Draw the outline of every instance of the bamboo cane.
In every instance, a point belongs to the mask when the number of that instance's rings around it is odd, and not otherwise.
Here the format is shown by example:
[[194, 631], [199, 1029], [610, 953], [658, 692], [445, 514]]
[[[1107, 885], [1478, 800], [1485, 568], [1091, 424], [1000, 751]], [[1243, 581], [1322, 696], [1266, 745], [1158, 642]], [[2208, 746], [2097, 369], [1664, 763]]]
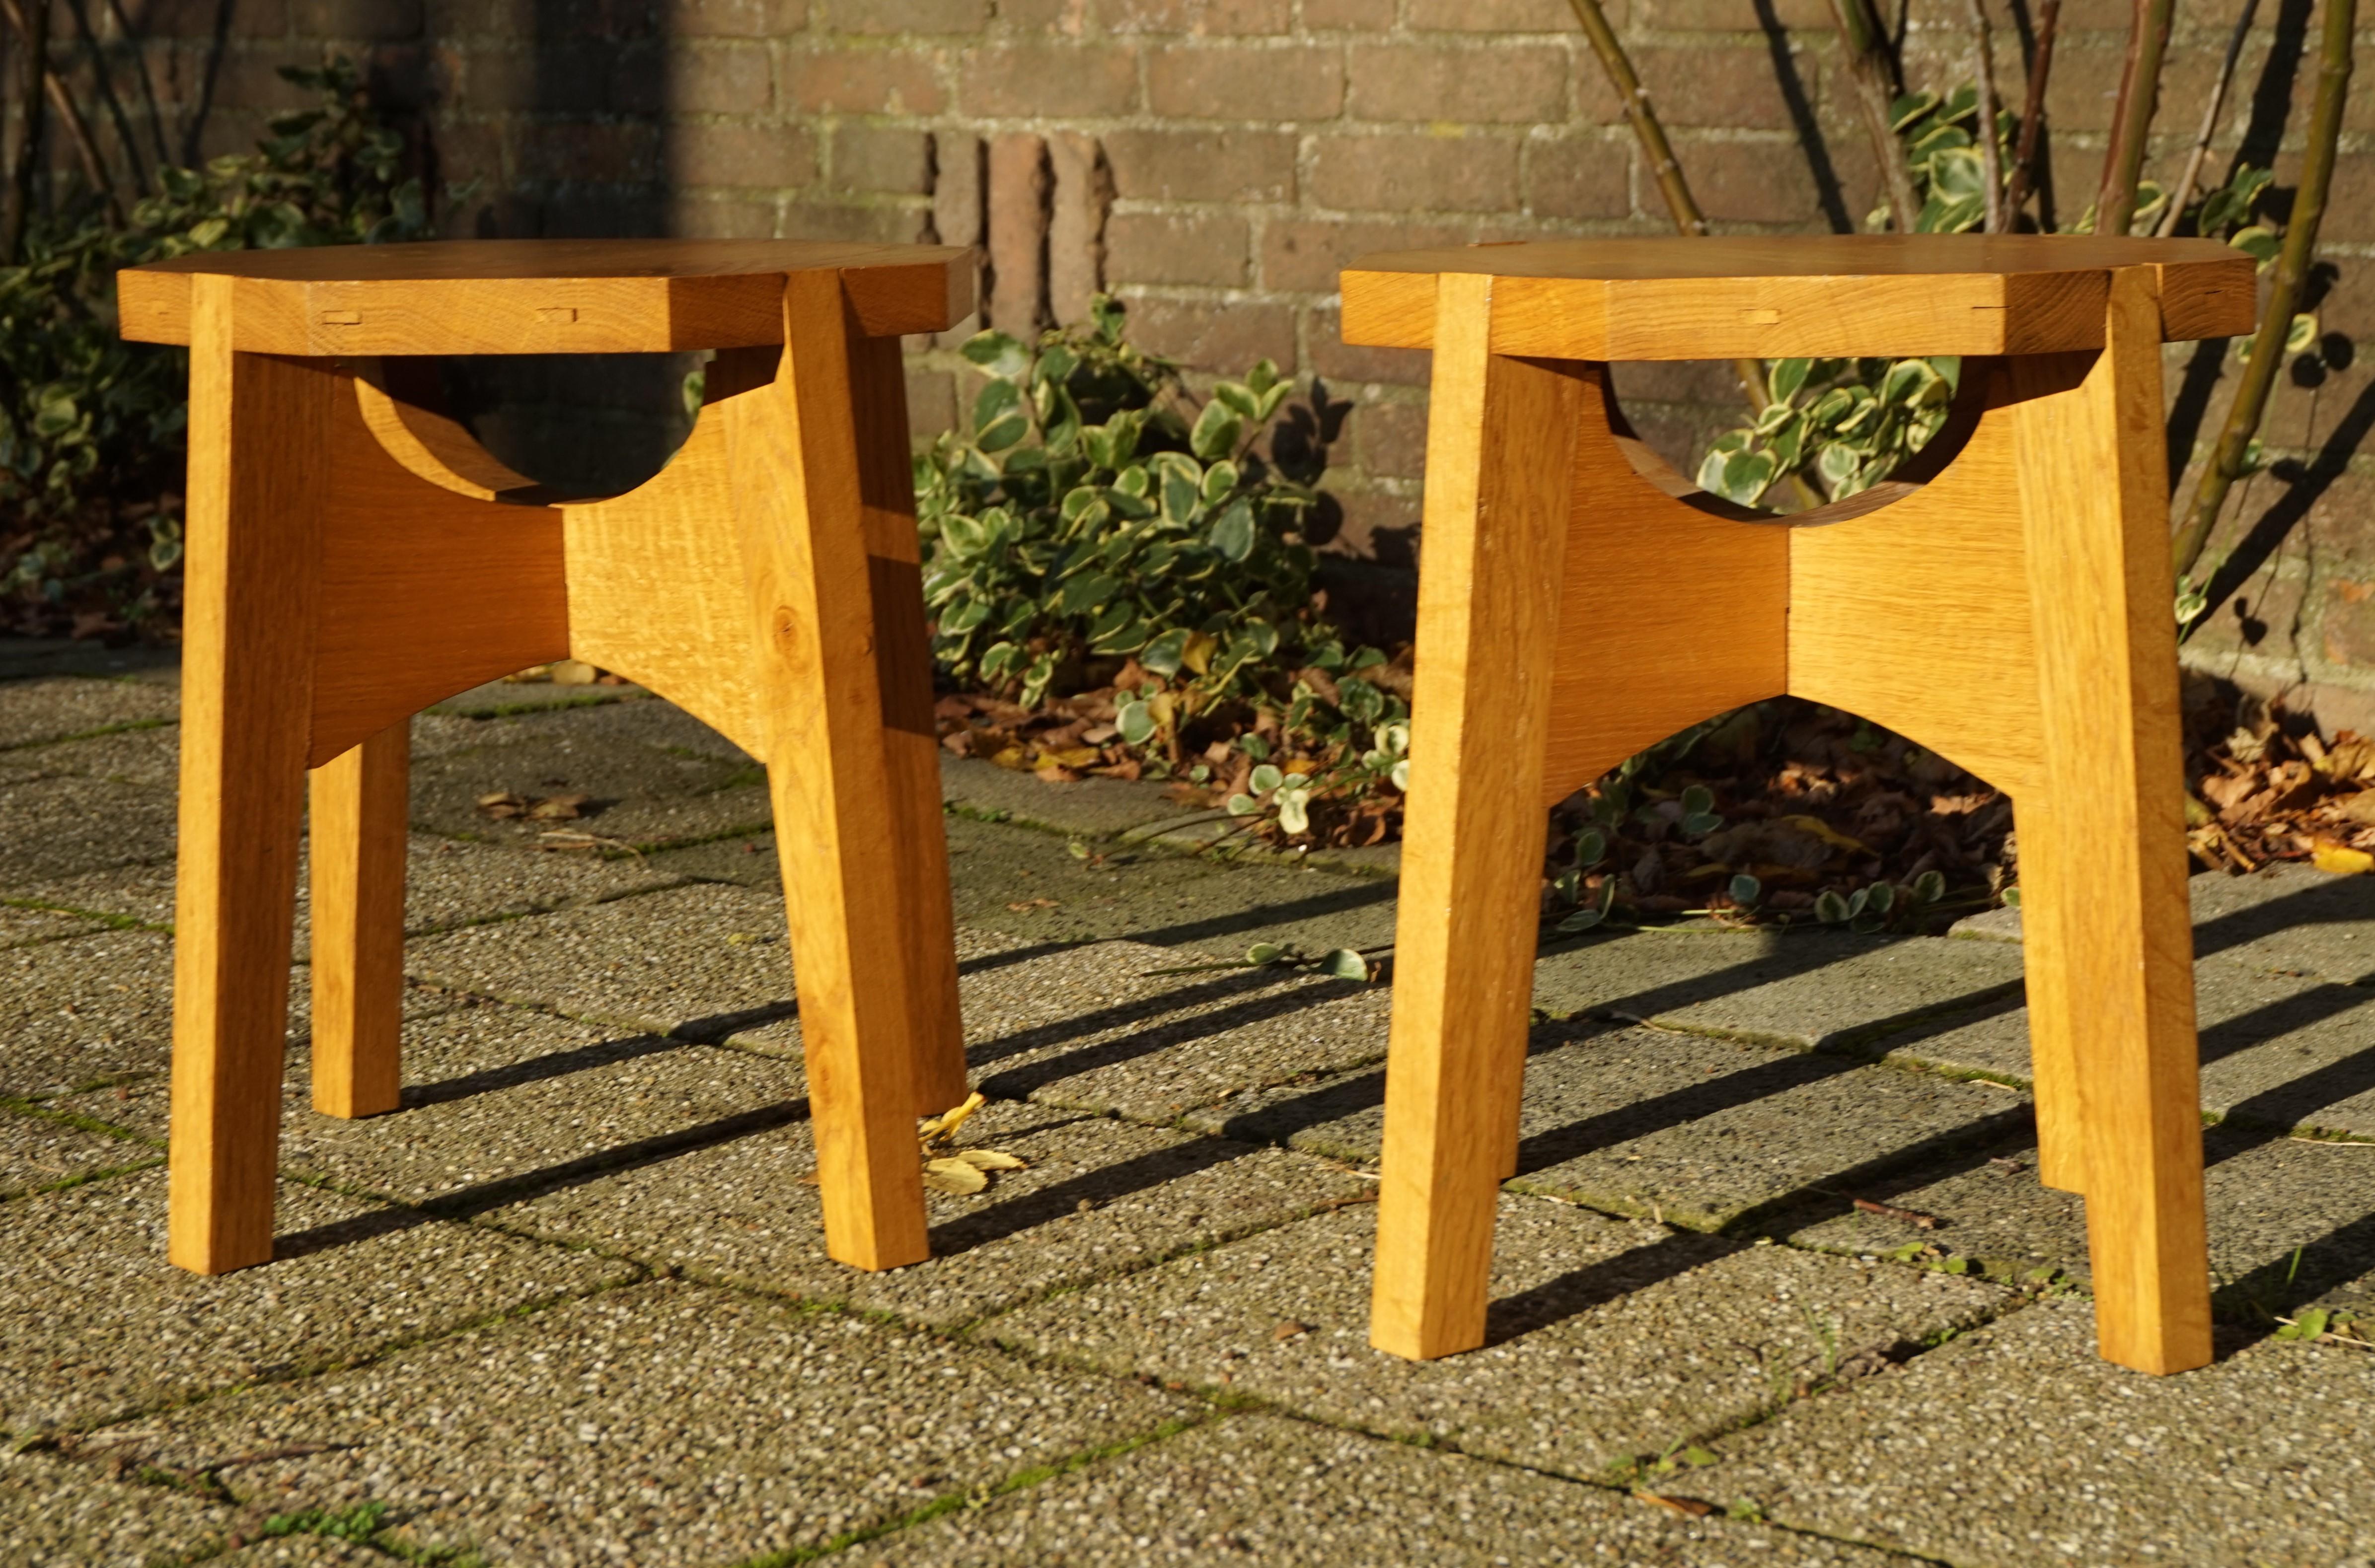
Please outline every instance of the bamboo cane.
[[1849, 69], [1886, 192], [1895, 230], [1910, 233], [1922, 206], [1914, 190], [1902, 143], [1894, 128], [1892, 109], [1896, 89], [1894, 73], [1877, 21], [1865, 0], [1830, 0], [1846, 53]]
[[2175, 0], [2137, 0], [2096, 211], [2095, 234], [2124, 237], [2130, 231], [2165, 59]]
[[2004, 200], [2003, 173], [1997, 133], [1999, 100], [1993, 70], [1991, 31], [1984, 0], [1969, 0], [1975, 36], [1980, 156], [1985, 185], [1985, 232], [2001, 234], [2009, 229], [2010, 209]]
[[2028, 67], [2024, 110], [2015, 150], [2014, 165], [2005, 204], [2015, 217], [2023, 209], [2035, 184], [2035, 171], [2043, 124], [2046, 90], [2050, 73], [2060, 15], [2060, 0], [2040, 0], [2036, 35]]

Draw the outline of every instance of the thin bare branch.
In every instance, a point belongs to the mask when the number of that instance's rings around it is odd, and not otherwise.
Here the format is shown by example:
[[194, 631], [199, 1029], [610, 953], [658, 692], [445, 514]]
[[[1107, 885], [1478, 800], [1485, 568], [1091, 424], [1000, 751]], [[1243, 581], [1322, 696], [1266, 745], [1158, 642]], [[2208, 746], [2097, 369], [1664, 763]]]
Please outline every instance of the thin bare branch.
[[2101, 184], [2096, 200], [2095, 234], [2124, 237], [2131, 230], [2151, 124], [2154, 118], [2175, 0], [2136, 0], [2130, 39], [2114, 114]]
[[0, 261], [18, 261], [23, 239], [33, 208], [40, 154], [44, 127], [44, 85], [49, 13], [46, 3], [36, 6], [30, 18], [21, 10], [8, 13], [18, 41], [16, 95], [20, 110], [11, 165], [7, 208], [0, 220]]
[[2042, 0], [2038, 9], [2035, 41], [2028, 67], [2024, 110], [2015, 149], [2014, 165], [2005, 204], [2015, 219], [2036, 186], [2036, 171], [2043, 125], [2046, 91], [2052, 64], [2060, 14], [2060, 0]]
[[2179, 225], [2185, 206], [2193, 193], [2215, 136], [2217, 120], [2225, 102], [2259, 0], [2244, 0], [2199, 128], [2198, 134], [2179, 182], [2170, 189], [2167, 208], [2156, 231], [2160, 238], [2173, 236]]
[[2327, 0], [2316, 93], [2307, 131], [2301, 176], [2263, 318], [2252, 343], [2251, 356], [2211, 458], [2201, 476], [2172, 547], [2178, 573], [2189, 574], [2217, 522], [2230, 489], [2245, 470], [2250, 446], [2257, 432], [2315, 253], [2317, 235], [2329, 195], [2353, 66], [2352, 51], [2357, 0]]
[[2003, 172], [1997, 129], [2000, 103], [1993, 66], [1991, 29], [1983, 0], [1969, 0], [1975, 40], [1979, 152], [1982, 165], [1986, 201], [1984, 229], [1988, 233], [2003, 233], [2009, 229], [2011, 210], [2004, 199]]
[[148, 187], [148, 178], [128, 114], [115, 90], [105, 51], [89, 17], [84, 0], [64, 0], [89, 58], [96, 94], [112, 123], [128, 168], [130, 187], [136, 193]]
[[1904, 148], [1893, 124], [1893, 106], [1897, 89], [1894, 64], [1887, 50], [1885, 36], [1865, 0], [1831, 0], [1849, 73], [1886, 193], [1894, 230], [1910, 233], [1922, 205], [1914, 191]]

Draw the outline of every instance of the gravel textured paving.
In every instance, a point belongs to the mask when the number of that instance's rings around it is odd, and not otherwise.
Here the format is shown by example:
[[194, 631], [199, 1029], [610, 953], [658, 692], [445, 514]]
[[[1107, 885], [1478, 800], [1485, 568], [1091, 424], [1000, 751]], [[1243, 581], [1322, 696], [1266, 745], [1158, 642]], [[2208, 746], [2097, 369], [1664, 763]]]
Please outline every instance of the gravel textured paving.
[[230, 1527], [231, 1509], [171, 1489], [112, 1480], [99, 1467], [69, 1462], [42, 1454], [22, 1454], [0, 1444], [0, 1560], [17, 1568], [114, 1568], [219, 1550]]
[[155, 1146], [85, 1128], [53, 1117], [0, 1104], [0, 1200], [78, 1181], [104, 1173], [119, 1172], [160, 1161], [162, 1152]]
[[15, 748], [136, 724], [157, 724], [178, 716], [178, 692], [172, 688], [131, 681], [51, 677], [0, 681], [0, 749]]
[[1505, 1197], [1501, 1203], [1487, 1347], [1430, 1363], [1407, 1363], [1366, 1345], [1374, 1207], [1320, 1216], [993, 1319], [980, 1331], [997, 1341], [1069, 1361], [1254, 1397], [1316, 1419], [1391, 1436], [1419, 1438], [1571, 1476], [1595, 1476], [1754, 1418], [1788, 1400], [1799, 1382], [1877, 1363], [1889, 1352], [1986, 1317], [2006, 1296], [1985, 1283], [1885, 1265], [1867, 1266], [1775, 1246], [1751, 1246], [1598, 1216], [1542, 1198]]
[[632, 1267], [360, 1201], [290, 1182], [280, 1185], [277, 1261], [208, 1279], [164, 1262], [165, 1179], [155, 1170], [0, 1203], [0, 1339], [11, 1375], [0, 1381], [0, 1432], [22, 1433], [84, 1428], [249, 1381], [298, 1375], [553, 1298], [635, 1277]]
[[[1877, 1176], [1941, 1151], [1996, 1141], [2031, 1125], [2026, 1098], [1998, 1087], [1857, 1064], [1851, 1060], [1659, 1031], [1568, 1022], [1536, 1026], [1521, 1111], [1518, 1188], [1573, 1199], [1596, 1208], [1714, 1231], [1797, 1200], [1817, 1186], [1860, 1193]], [[1384, 1075], [1381, 1067], [1324, 1081], [1223, 1102], [1185, 1118], [1189, 1126], [1375, 1165], [1382, 1140]]]
[[8, 823], [6, 838], [0, 841], [0, 893], [27, 897], [57, 881], [112, 868], [167, 860], [174, 852], [176, 824], [173, 795], [162, 788], [101, 778], [46, 774], [0, 778], [0, 820]]
[[1281, 1150], [997, 1102], [967, 1122], [958, 1146], [998, 1149], [1027, 1161], [1029, 1169], [998, 1172], [981, 1195], [928, 1194], [932, 1260], [876, 1275], [835, 1266], [825, 1255], [810, 1128], [804, 1119], [647, 1161], [486, 1211], [487, 1221], [724, 1281], [803, 1299], [891, 1312], [910, 1320], [951, 1327], [1098, 1279], [1113, 1277], [1343, 1203], [1366, 1199], [1371, 1185], [1313, 1159]]
[[1765, 1564], [1880, 1568], [1914, 1560], [1719, 1517], [1691, 1519], [1612, 1491], [1260, 1414], [1200, 1426], [977, 1509], [958, 1513], [848, 1553], [851, 1562], [896, 1568], [1163, 1568], [1180, 1563], [1260, 1563], [1266, 1568], [1365, 1568], [1405, 1562], [1447, 1568], [1611, 1562], [1645, 1568], [1745, 1568]]
[[163, 1072], [170, 1052], [171, 946], [169, 937], [144, 931], [109, 931], [71, 939], [0, 951], [0, 1094], [24, 1096], [62, 1092], [112, 1078]]
[[102, 924], [85, 917], [54, 910], [0, 905], [0, 949], [28, 946], [72, 936], [89, 934], [109, 928]]
[[1197, 1412], [1195, 1404], [1127, 1382], [1029, 1365], [917, 1332], [682, 1283], [611, 1291], [414, 1348], [349, 1371], [218, 1398], [104, 1434], [151, 1463], [191, 1465], [216, 1455], [322, 1444], [332, 1451], [242, 1466], [223, 1478], [237, 1496], [268, 1495], [278, 1509], [384, 1503], [395, 1537], [418, 1550], [479, 1548], [500, 1563], [576, 1565], [609, 1561], [710, 1568], [892, 1521], [941, 1497], [993, 1486], [1028, 1469], [1147, 1435]]
[[2210, 1368], [2157, 1380], [2107, 1364], [2094, 1356], [2092, 1312], [2085, 1302], [2064, 1300], [2024, 1312], [1843, 1391], [1800, 1403], [1766, 1425], [1715, 1445], [1720, 1463], [1693, 1477], [1707, 1497], [1754, 1502], [1771, 1519], [1957, 1563], [2023, 1564], [2170, 1562], [2215, 1568], [2294, 1564], [2359, 1568], [2375, 1560], [2375, 1459], [2364, 1439], [2375, 1406], [2375, 1353], [2269, 1339], [2232, 1352]]

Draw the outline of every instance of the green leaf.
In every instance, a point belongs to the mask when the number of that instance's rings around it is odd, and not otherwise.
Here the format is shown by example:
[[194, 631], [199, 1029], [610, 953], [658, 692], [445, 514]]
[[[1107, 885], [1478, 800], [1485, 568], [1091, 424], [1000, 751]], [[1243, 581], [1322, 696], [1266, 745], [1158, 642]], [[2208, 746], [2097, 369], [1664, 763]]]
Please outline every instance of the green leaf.
[[1200, 499], [1208, 506], [1217, 504], [1235, 489], [1240, 481], [1240, 473], [1236, 463], [1223, 460], [1213, 464], [1204, 471]]
[[1697, 815], [1712, 811], [1715, 803], [1713, 791], [1702, 784], [1692, 784], [1683, 790], [1679, 802], [1685, 815]]
[[1589, 869], [1597, 865], [1604, 858], [1607, 849], [1607, 837], [1600, 829], [1586, 829], [1575, 841], [1576, 864], [1578, 868]]
[[1812, 365], [1810, 359], [1797, 358], [1780, 360], [1772, 364], [1769, 382], [1772, 395], [1777, 402], [1789, 403], [1806, 383]]
[[1190, 449], [1198, 457], [1211, 461], [1232, 456], [1242, 434], [1242, 420], [1238, 415], [1217, 397], [1205, 405], [1189, 435]]
[[1943, 873], [1935, 869], [1925, 871], [1911, 883], [1910, 893], [1915, 902], [1920, 905], [1935, 904], [1944, 894], [1947, 886]]
[[1248, 786], [1258, 794], [1268, 794], [1279, 788], [1282, 783], [1284, 775], [1275, 764], [1265, 762], [1252, 770], [1248, 779]]
[[2263, 267], [2274, 263], [2279, 253], [2281, 242], [2272, 230], [2261, 225], [2252, 225], [2239, 231], [2228, 240], [2230, 246], [2252, 255]]
[[984, 387], [973, 409], [976, 444], [986, 452], [996, 453], [1016, 446], [1029, 432], [1029, 416], [1023, 411], [1021, 389], [1012, 381], [996, 380]]
[[1151, 641], [1138, 654], [1140, 665], [1151, 672], [1167, 678], [1176, 676], [1184, 662], [1185, 650], [1190, 632], [1186, 628], [1173, 628], [1163, 632]]
[[2320, 336], [2320, 324], [2317, 316], [2311, 312], [2293, 315], [2287, 329], [2285, 350], [2288, 354], [2305, 353], [2314, 347]]
[[1247, 951], [1247, 961], [1253, 964], [1269, 964], [1287, 955], [1287, 949], [1281, 944], [1264, 942], [1252, 945]]
[[1577, 934], [1589, 930], [1601, 924], [1606, 918], [1603, 911], [1594, 908], [1577, 910], [1560, 921], [1554, 929], [1560, 934]]
[[1213, 524], [1207, 536], [1208, 544], [1223, 559], [1233, 563], [1242, 563], [1252, 554], [1256, 537], [1254, 515], [1250, 503], [1241, 497], [1227, 507]]
[[1761, 897], [1762, 886], [1760, 879], [1751, 874], [1743, 873], [1732, 875], [1727, 886], [1732, 902], [1743, 907], [1753, 907]]
[[1817, 896], [1814, 906], [1814, 913], [1818, 920], [1826, 924], [1835, 925], [1844, 923], [1850, 918], [1849, 905], [1834, 890], [1826, 890]]
[[1372, 978], [1368, 962], [1358, 952], [1348, 949], [1338, 949], [1329, 952], [1320, 961], [1320, 972], [1331, 977], [1364, 984]]
[[1127, 743], [1134, 746], [1145, 744], [1154, 737], [1157, 726], [1152, 705], [1142, 701], [1125, 702], [1117, 709], [1116, 724], [1121, 738]]
[[961, 352], [966, 360], [990, 375], [1010, 379], [1020, 378], [1030, 368], [1031, 355], [1022, 343], [1005, 333], [986, 331], [975, 335], [962, 347]]
[[1258, 395], [1243, 384], [1223, 381], [1215, 384], [1212, 390], [1213, 400], [1223, 404], [1243, 419], [1252, 419], [1258, 417]]

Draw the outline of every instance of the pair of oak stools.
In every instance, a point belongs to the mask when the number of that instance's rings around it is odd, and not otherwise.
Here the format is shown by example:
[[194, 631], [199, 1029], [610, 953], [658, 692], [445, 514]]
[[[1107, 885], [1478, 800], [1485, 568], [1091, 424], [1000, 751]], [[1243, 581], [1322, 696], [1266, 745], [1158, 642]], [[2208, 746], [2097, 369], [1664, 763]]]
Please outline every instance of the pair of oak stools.
[[[1513, 1171], [1547, 805], [1699, 718], [1784, 692], [1842, 706], [1914, 737], [2004, 787], [2016, 801], [2042, 1178], [2086, 1196], [2102, 1353], [2153, 1373], [2201, 1365], [2211, 1353], [2159, 366], [2162, 342], [2251, 329], [2252, 263], [2211, 242], [1917, 236], [1492, 245], [1368, 258], [1342, 275], [1346, 340], [1433, 350], [1410, 798], [1397, 949], [1372, 1340], [1402, 1356], [1438, 1357], [1483, 1343], [1496, 1191]], [[121, 275], [124, 336], [190, 346], [191, 399], [170, 1219], [171, 1260], [212, 1274], [270, 1258], [293, 882], [310, 784], [313, 1102], [340, 1117], [396, 1109], [409, 717], [435, 701], [523, 666], [573, 656], [622, 673], [703, 718], [769, 767], [830, 1255], [871, 1270], [928, 1256], [916, 1122], [965, 1091], [899, 336], [945, 330], [972, 309], [970, 254], [940, 248], [768, 242], [516, 242], [190, 255]], [[1634, 441], [1607, 387], [1611, 361], [1873, 355], [1966, 356], [1956, 415], [1901, 481], [1781, 522], [1700, 494]], [[434, 397], [435, 356], [715, 350], [692, 435], [661, 474], [626, 496], [559, 501], [483, 451]]]

